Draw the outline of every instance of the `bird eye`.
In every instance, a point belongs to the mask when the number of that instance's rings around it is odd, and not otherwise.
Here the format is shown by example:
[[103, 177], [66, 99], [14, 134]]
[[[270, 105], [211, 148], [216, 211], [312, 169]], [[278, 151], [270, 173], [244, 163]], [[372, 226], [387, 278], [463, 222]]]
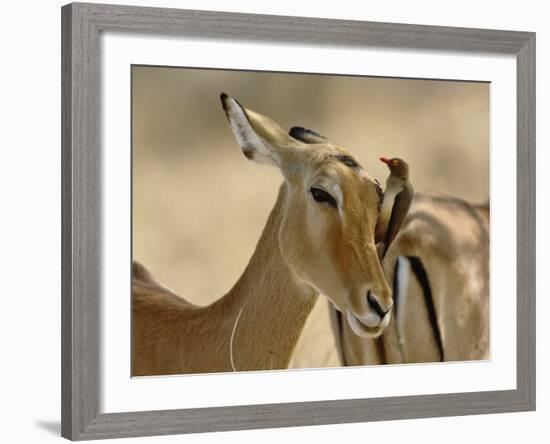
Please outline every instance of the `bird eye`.
[[397, 166], [399, 162], [397, 161], [399, 160], [393, 160], [392, 162], [393, 166]]
[[337, 203], [336, 201], [330, 194], [323, 190], [319, 188], [311, 187], [310, 191], [314, 200], [319, 203], [328, 203], [331, 207], [336, 208], [337, 208]]

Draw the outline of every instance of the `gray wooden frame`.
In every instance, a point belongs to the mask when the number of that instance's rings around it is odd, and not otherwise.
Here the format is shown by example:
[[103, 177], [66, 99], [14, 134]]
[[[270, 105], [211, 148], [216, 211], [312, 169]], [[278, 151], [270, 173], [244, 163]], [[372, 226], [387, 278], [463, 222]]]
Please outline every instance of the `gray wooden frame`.
[[[307, 18], [89, 4], [68, 4], [62, 10], [62, 435], [70, 439], [89, 439], [310, 425], [535, 410], [535, 33]], [[100, 243], [100, 180], [101, 174], [99, 97], [100, 57], [99, 34], [104, 31], [163, 34], [256, 40], [272, 40], [342, 46], [369, 46], [513, 54], [517, 59], [517, 390], [311, 402], [120, 413], [100, 413], [99, 408]]]

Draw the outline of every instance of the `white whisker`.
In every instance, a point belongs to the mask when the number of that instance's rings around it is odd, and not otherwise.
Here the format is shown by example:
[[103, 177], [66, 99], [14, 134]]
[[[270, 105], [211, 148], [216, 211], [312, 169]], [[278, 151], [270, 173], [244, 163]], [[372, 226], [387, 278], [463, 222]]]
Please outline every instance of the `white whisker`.
[[234, 363], [233, 352], [233, 343], [234, 337], [239, 320], [242, 313], [244, 309], [244, 307], [242, 307], [239, 312], [236, 318], [232, 331], [230, 339], [230, 360], [232, 369], [235, 373], [237, 371]]

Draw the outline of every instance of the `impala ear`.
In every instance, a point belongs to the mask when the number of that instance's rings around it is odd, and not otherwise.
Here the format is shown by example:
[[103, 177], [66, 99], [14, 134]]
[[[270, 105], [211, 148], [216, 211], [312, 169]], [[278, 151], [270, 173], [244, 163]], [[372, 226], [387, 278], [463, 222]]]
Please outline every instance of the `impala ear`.
[[327, 143], [328, 141], [324, 136], [313, 130], [301, 127], [292, 127], [289, 133], [290, 136], [300, 141], [308, 144], [312, 144]]
[[244, 107], [235, 99], [222, 92], [220, 97], [223, 107], [234, 135], [244, 154], [247, 158], [258, 163], [268, 164], [281, 167], [285, 156], [297, 143], [277, 123], [266, 117]]

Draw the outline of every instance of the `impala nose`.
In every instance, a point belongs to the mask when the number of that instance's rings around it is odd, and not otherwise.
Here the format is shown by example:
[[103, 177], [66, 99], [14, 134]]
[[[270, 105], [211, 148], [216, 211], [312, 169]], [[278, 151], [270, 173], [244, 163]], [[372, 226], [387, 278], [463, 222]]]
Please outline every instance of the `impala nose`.
[[385, 304], [381, 303], [376, 294], [368, 290], [367, 297], [368, 306], [377, 313], [380, 318], [383, 318], [391, 309], [392, 305]]

